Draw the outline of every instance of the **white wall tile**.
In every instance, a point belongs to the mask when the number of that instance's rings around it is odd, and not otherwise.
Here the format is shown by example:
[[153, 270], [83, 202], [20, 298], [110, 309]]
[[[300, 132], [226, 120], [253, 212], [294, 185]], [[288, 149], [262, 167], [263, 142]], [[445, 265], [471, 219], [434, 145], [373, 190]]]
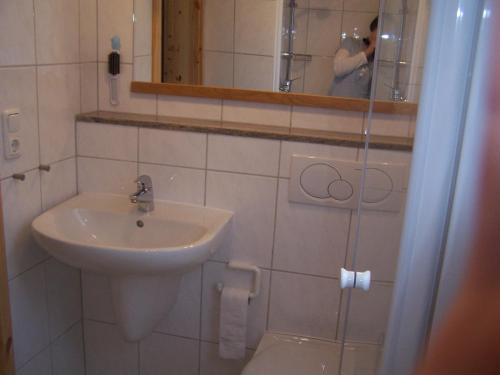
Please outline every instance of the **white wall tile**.
[[39, 170], [26, 173], [26, 181], [19, 181], [12, 179], [6, 179], [1, 182], [2, 192], [5, 238], [8, 275], [10, 279], [48, 258], [48, 256], [35, 242], [31, 234], [31, 221], [41, 213], [40, 183]]
[[[408, 136], [410, 121], [410, 116], [404, 115], [386, 114], [378, 113], [374, 113], [372, 119], [370, 134], [375, 135], [395, 136], [402, 137], [406, 137]], [[365, 119], [364, 129], [368, 129], [369, 124], [368, 121], [368, 116]]]
[[54, 342], [51, 347], [52, 355], [53, 375], [85, 375], [84, 353], [82, 323], [77, 323]]
[[38, 94], [41, 162], [46, 164], [75, 155], [75, 134], [74, 117], [80, 110], [79, 65], [53, 65], [38, 67]]
[[52, 367], [51, 358], [50, 347], [48, 347], [38, 354], [25, 365], [21, 368], [16, 371], [16, 375], [52, 375]]
[[35, 60], [35, 42], [34, 23], [33, 0], [4, 0], [2, 3], [2, 10], [0, 13], [0, 49], [2, 52], [0, 55], [0, 65], [27, 65], [34, 64]]
[[162, 116], [166, 116], [186, 118], [193, 118], [209, 120], [215, 120], [217, 121], [221, 119], [221, 100], [219, 99], [196, 98], [177, 96], [160, 96], [158, 99], [158, 115]]
[[193, 169], [139, 163], [139, 175], [145, 174], [150, 176], [153, 181], [154, 193], [155, 199], [160, 199], [188, 203], [199, 205], [203, 205], [204, 201], [205, 183], [205, 171]]
[[277, 216], [273, 264], [273, 268], [310, 274], [328, 276], [338, 276], [341, 268], [344, 264], [346, 253], [351, 211], [347, 210], [328, 207], [320, 207], [288, 201], [288, 180], [281, 179], [279, 186]]
[[233, 54], [225, 52], [217, 52], [205, 50], [203, 52], [203, 84], [210, 86], [217, 86], [231, 88], [233, 87]]
[[309, 13], [308, 34], [307, 41], [307, 53], [309, 54], [321, 56], [333, 56], [340, 45], [341, 19], [342, 13], [328, 10], [311, 10]]
[[186, 132], [141, 128], [139, 130], [139, 162], [145, 162], [187, 167], [204, 168], [206, 163], [206, 134]]
[[201, 266], [184, 275], [181, 284], [179, 291], [179, 295], [175, 304], [166, 317], [155, 327], [155, 331], [169, 334], [199, 339], [201, 299]]
[[230, 234], [222, 246], [215, 255], [214, 259], [225, 260], [235, 260], [248, 261], [257, 265], [269, 267], [271, 263], [276, 191], [277, 184], [275, 178], [215, 172], [208, 172], [207, 177], [206, 205], [213, 207], [230, 210], [234, 212]]
[[248, 123], [266, 125], [271, 125], [289, 127], [290, 125], [290, 116], [291, 108], [287, 105], [283, 105], [262, 103], [248, 102], [224, 100], [222, 118], [223, 121]]
[[217, 51], [226, 51], [233, 52], [234, 35], [233, 31], [234, 27], [234, 12], [235, 0], [205, 0], [203, 4], [203, 45], [205, 49]]
[[134, 1], [134, 29], [133, 42], [134, 56], [144, 56], [152, 54], [152, 39], [153, 1]]
[[[227, 269], [226, 264], [215, 262], [208, 262], [204, 264], [203, 283], [202, 324], [202, 339], [218, 343], [219, 337], [220, 304], [221, 294], [216, 288], [216, 284], [220, 282], [230, 287], [243, 288], [250, 291], [253, 284], [252, 274], [244, 272]], [[269, 287], [269, 271], [262, 270], [261, 279], [261, 288], [260, 295], [256, 298], [252, 300], [248, 308], [247, 327], [247, 347], [252, 348], [256, 348], [266, 328], [267, 311]]]
[[363, 120], [363, 113], [321, 108], [301, 107], [294, 107], [292, 114], [292, 128], [303, 128], [317, 130], [335, 131], [342, 132], [360, 134], [362, 130]]
[[201, 345], [201, 354], [200, 352], [201, 362], [200, 375], [240, 375], [245, 365], [251, 358], [253, 354], [253, 351], [247, 349], [245, 358], [240, 360], [229, 360], [220, 358], [218, 354], [218, 345], [216, 344], [206, 342], [202, 342]]
[[72, 63], [79, 61], [79, 0], [34, 0], [36, 28], [36, 40], [37, 64]]
[[77, 123], [77, 152], [78, 156], [82, 156], [97, 157], [130, 161], [137, 161], [138, 155], [138, 128], [129, 126], [110, 125], [98, 123]]
[[309, 336], [334, 339], [336, 334], [336, 325], [339, 309], [340, 289], [338, 285], [338, 280], [273, 271], [272, 276], [271, 298], [269, 315], [269, 329]]
[[234, 87], [241, 89], [263, 90], [268, 91], [273, 91], [274, 63], [273, 57], [242, 54], [234, 54]]
[[358, 220], [354, 216], [351, 225], [351, 229], [348, 264], [349, 266], [354, 251], [356, 227], [360, 225], [360, 236], [356, 253], [356, 269], [369, 270], [372, 272], [372, 280], [387, 281], [394, 281], [396, 274], [402, 228], [404, 219], [404, 210], [402, 209], [399, 213], [367, 210], [363, 210], [360, 223], [358, 225]]
[[[110, 100], [110, 87], [108, 69], [107, 63], [98, 63], [98, 79], [99, 101], [99, 110], [103, 111], [124, 112], [143, 114], [156, 114], [156, 96], [151, 94], [133, 93], [130, 89], [130, 85], [133, 78], [133, 68], [131, 64], [121, 64], [120, 70], [120, 74], [118, 78], [118, 105], [111, 105]], [[121, 5], [117, 5], [119, 9]]]
[[[391, 305], [392, 292], [393, 288], [390, 284], [384, 284], [373, 282], [368, 293], [361, 290], [353, 289], [350, 302], [351, 304], [347, 321], [347, 340], [378, 343], [381, 344], [384, 342], [386, 328]], [[343, 314], [339, 327], [339, 332], [343, 332], [345, 321], [345, 311], [347, 299], [343, 297], [343, 304], [342, 308]]]
[[184, 338], [154, 333], [140, 342], [140, 369], [141, 375], [163, 375], [168, 373], [178, 375], [198, 375], [199, 344], [197, 340], [188, 339]]
[[[0, 176], [3, 178], [11, 175], [14, 173], [27, 170], [36, 167], [39, 162], [38, 125], [37, 116], [36, 91], [36, 72], [34, 67], [29, 67], [25, 68], [10, 68], [0, 69], [0, 111], [17, 108], [21, 111], [21, 120], [19, 134], [21, 140], [22, 154], [20, 158], [12, 159], [8, 160], [3, 157], [3, 150], [0, 159]], [[0, 141], [3, 149], [3, 132], [0, 132]], [[4, 55], [2, 48], [2, 56]]]
[[[371, 13], [367, 12], [352, 12], [344, 11], [342, 17], [342, 33], [349, 37], [365, 37], [369, 35], [370, 31], [369, 26], [373, 19], [378, 16], [378, 6], [376, 11]], [[365, 3], [365, 0], [355, 0], [361, 3]]]
[[80, 41], [79, 39], [80, 47], [80, 62], [93, 62], [97, 61], [97, 0], [80, 0]]
[[52, 164], [49, 172], [45, 171], [41, 171], [42, 207], [44, 211], [72, 197], [77, 194], [76, 177], [76, 158], [71, 158]]
[[332, 57], [312, 56], [312, 61], [306, 64], [304, 82], [304, 92], [317, 95], [328, 95], [334, 78], [333, 61]]
[[85, 320], [84, 325], [85, 349], [86, 367], [87, 375], [136, 375], [139, 373], [138, 352], [138, 344], [125, 341], [122, 337], [117, 326], [113, 325]]
[[343, 0], [309, 0], [309, 8], [312, 9], [317, 9], [326, 10], [324, 9], [333, 10], [343, 10]]
[[133, 81], [137, 81], [152, 82], [152, 58], [151, 54], [146, 56], [140, 56], [134, 57]]
[[221, 135], [208, 135], [208, 168], [217, 170], [257, 174], [272, 176], [277, 176], [278, 172], [280, 147], [279, 141], [245, 137], [240, 137]]
[[[293, 51], [296, 53], [301, 53], [305, 54], [307, 51], [307, 37], [308, 31], [309, 9], [302, 9], [298, 8], [300, 9], [296, 9], [295, 17], [295, 21], [296, 31], [294, 36]], [[288, 7], [284, 10], [286, 15], [284, 15], [283, 20], [283, 26], [288, 28], [289, 24], [289, 15], [287, 14], [290, 10]], [[287, 39], [286, 36], [282, 42], [282, 43], [286, 43]], [[297, 65], [297, 61], [294, 61], [292, 65]]]
[[291, 158], [294, 154], [308, 156], [312, 156], [343, 160], [346, 161], [356, 161], [357, 153], [357, 148], [352, 148], [335, 146], [318, 144], [295, 142], [288, 142], [286, 141], [282, 143], [280, 163], [280, 177], [290, 177], [290, 170]]
[[379, 0], [344, 0], [344, 10], [348, 11], [365, 12], [373, 12], [377, 13], [379, 10]]
[[101, 63], [107, 61], [108, 54], [111, 52], [111, 38], [115, 36], [119, 36], [121, 40], [121, 49], [120, 51], [122, 63], [132, 63], [132, 56], [133, 22], [132, 18], [133, 14], [133, 0], [98, 0], [98, 59]]
[[134, 192], [136, 188], [136, 184], [134, 182], [137, 177], [137, 163], [123, 161], [119, 161], [79, 157], [77, 161], [78, 165], [78, 192], [92, 192], [113, 193], [117, 194], [128, 195]]
[[81, 111], [82, 113], [94, 111], [98, 110], [98, 64], [94, 62], [89, 63], [84, 63], [80, 65], [81, 75]]
[[274, 52], [275, 37], [276, 29], [276, 14], [277, 6], [275, 0], [255, 0], [251, 1], [243, 0], [235, 0], [235, 27], [234, 31], [235, 47], [235, 52], [251, 54], [255, 54], [272, 56]]
[[43, 265], [39, 265], [9, 282], [10, 305], [11, 309], [14, 350], [15, 367], [19, 368], [25, 364], [38, 353], [49, 344], [49, 334], [48, 319], [46, 299], [46, 287], [43, 269]]
[[51, 339], [54, 339], [63, 333], [74, 324], [81, 319], [81, 295], [80, 270], [66, 265], [52, 258], [44, 263], [47, 291], [47, 295], [49, 319], [49, 328]]
[[91, 273], [83, 270], [82, 275], [83, 312], [84, 319], [90, 319], [104, 322], [113, 323], [115, 322], [115, 318], [112, 301], [111, 289], [108, 277]]

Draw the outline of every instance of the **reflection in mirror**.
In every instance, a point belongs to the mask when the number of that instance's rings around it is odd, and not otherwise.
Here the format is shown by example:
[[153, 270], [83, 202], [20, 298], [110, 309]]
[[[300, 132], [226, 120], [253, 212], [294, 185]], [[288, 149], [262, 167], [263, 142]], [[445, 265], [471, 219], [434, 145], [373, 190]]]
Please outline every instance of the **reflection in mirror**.
[[[375, 99], [417, 102], [422, 74], [428, 15], [428, 0], [387, 0], [378, 24], [373, 22], [379, 14], [379, 0], [195, 0], [135, 0], [134, 19], [134, 80], [201, 85], [243, 89], [368, 98], [372, 83], [376, 82]], [[377, 66], [375, 79], [372, 75], [374, 66]], [[379, 30], [379, 41], [374, 37]]]

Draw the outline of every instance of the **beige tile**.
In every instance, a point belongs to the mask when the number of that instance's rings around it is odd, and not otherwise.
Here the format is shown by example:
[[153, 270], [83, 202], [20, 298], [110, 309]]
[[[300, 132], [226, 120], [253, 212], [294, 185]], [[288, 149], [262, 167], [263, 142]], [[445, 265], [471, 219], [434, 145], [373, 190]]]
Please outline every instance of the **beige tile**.
[[128, 195], [136, 190], [136, 185], [134, 181], [137, 177], [137, 162], [119, 161], [79, 157], [77, 161], [78, 165], [78, 192], [93, 192], [112, 193], [124, 195]]
[[[220, 302], [221, 294], [216, 288], [216, 284], [220, 282], [230, 287], [241, 288], [250, 290], [252, 286], [252, 277], [251, 273], [232, 270], [227, 269], [226, 265], [222, 263], [208, 262], [204, 264], [203, 281], [202, 327], [202, 339], [215, 342], [219, 341]], [[262, 274], [260, 295], [256, 299], [252, 300], [248, 308], [247, 333], [247, 347], [252, 348], [256, 348], [266, 328], [267, 311], [269, 288], [269, 280], [270, 272], [262, 270]]]
[[[370, 134], [375, 135], [395, 136], [402, 137], [407, 137], [409, 132], [410, 120], [410, 116], [406, 115], [384, 114], [377, 113], [373, 113], [372, 118], [370, 130]], [[367, 132], [369, 124], [368, 116], [365, 120], [364, 128]]]
[[235, 375], [240, 374], [246, 364], [251, 358], [254, 352], [247, 349], [245, 358], [240, 360], [229, 360], [220, 358], [218, 354], [218, 345], [216, 344], [205, 342], [201, 342], [201, 362], [200, 375]]
[[35, 63], [35, 40], [34, 23], [33, 0], [3, 0], [0, 15], [0, 49], [2, 52], [0, 55], [0, 65], [30, 65]]
[[156, 95], [136, 93], [132, 93], [130, 90], [130, 84], [132, 80], [133, 67], [129, 64], [121, 64], [121, 73], [118, 79], [118, 88], [119, 104], [115, 106], [110, 103], [110, 90], [109, 75], [107, 71], [107, 64], [103, 63], [98, 64], [99, 88], [99, 109], [103, 111], [126, 112], [142, 114], [156, 114]]
[[233, 87], [233, 54], [224, 52], [216, 52], [205, 50], [203, 53], [203, 85], [216, 86], [231, 88]]
[[81, 83], [81, 111], [82, 113], [94, 111], [98, 111], [98, 64], [94, 62], [89, 63], [84, 63], [80, 65]]
[[82, 324], [78, 323], [58, 338], [52, 345], [52, 353], [53, 375], [63, 375], [67, 374], [76, 375], [85, 375], [84, 353], [83, 346], [83, 337]]
[[140, 1], [134, 1], [134, 33], [133, 37], [134, 39], [134, 56], [146, 56], [152, 54], [152, 32], [153, 2], [150, 0], [142, 0]]
[[[391, 284], [384, 284], [375, 282], [371, 285], [369, 293], [358, 289], [353, 289], [350, 304], [349, 315], [347, 319], [347, 340], [366, 342], [370, 342], [382, 344], [385, 338], [387, 322], [388, 322], [391, 304], [392, 292], [393, 289]], [[346, 323], [345, 316], [347, 299], [343, 299], [342, 316], [339, 327], [339, 332], [343, 332]]]
[[235, 54], [234, 61], [234, 88], [273, 91], [274, 61], [273, 57], [241, 54]]
[[272, 56], [274, 52], [276, 25], [276, 16], [277, 4], [276, 0], [256, 0], [252, 1], [242, 0], [235, 0], [235, 29], [234, 34], [235, 42], [235, 52], [256, 54]]
[[180, 286], [178, 299], [173, 307], [159, 324], [155, 327], [155, 331], [175, 335], [198, 339], [200, 326], [201, 292], [202, 273], [201, 266], [184, 275]]
[[278, 172], [280, 145], [279, 141], [261, 139], [244, 137], [239, 137], [220, 135], [208, 135], [208, 169], [256, 174], [272, 176], [277, 176]]
[[284, 332], [321, 338], [334, 339], [336, 334], [336, 323], [339, 311], [340, 290], [338, 280], [272, 271], [272, 281], [269, 323], [269, 329]]
[[339, 275], [340, 269], [344, 264], [346, 254], [351, 212], [349, 210], [307, 205], [288, 201], [288, 190], [289, 180], [281, 179], [279, 186], [275, 241], [273, 256], [273, 268], [303, 273], [333, 277]]
[[140, 370], [141, 374], [154, 375], [161, 375], [169, 373], [179, 375], [198, 375], [199, 343], [195, 340], [155, 333], [142, 340], [140, 344]]
[[[379, 9], [379, 0], [344, 0], [344, 10], [346, 11], [367, 12], [371, 12], [378, 13]], [[391, 1], [388, 2], [391, 3]]]
[[[34, 66], [27, 68], [10, 68], [0, 69], [0, 111], [17, 108], [21, 111], [21, 118], [20, 129], [18, 133], [21, 141], [22, 156], [15, 159], [5, 159], [3, 153], [3, 132], [0, 132], [0, 143], [2, 146], [2, 151], [0, 157], [0, 176], [4, 178], [18, 172], [25, 171], [36, 167], [39, 163], [39, 153], [38, 130], [37, 112], [36, 95], [36, 74]], [[17, 88], [12, 91], [12, 87]]]
[[328, 95], [334, 78], [333, 65], [333, 58], [329, 57], [321, 57], [313, 56], [312, 61], [306, 64], [304, 82], [304, 92], [316, 95]]
[[97, 0], [80, 0], [80, 41], [79, 39], [80, 47], [80, 62], [93, 62], [97, 61]]
[[120, 51], [122, 63], [132, 63], [133, 27], [133, 0], [98, 0], [98, 60], [106, 63], [108, 54], [111, 52], [111, 38], [115, 36], [119, 36], [121, 40], [121, 49]]
[[[296, 9], [295, 20], [295, 28], [296, 32], [293, 36], [293, 51], [296, 53], [301, 53], [305, 54], [307, 51], [307, 37], [308, 31], [309, 9]], [[289, 18], [288, 14], [283, 18], [284, 27], [288, 27]], [[282, 42], [288, 42], [288, 38], [286, 38]]]
[[276, 182], [275, 178], [208, 171], [207, 179], [206, 205], [233, 211], [232, 228], [231, 233], [219, 251], [215, 254], [215, 258], [221, 260], [236, 260], [247, 261], [260, 266], [269, 267], [271, 263], [271, 255], [273, 236], [276, 190]]
[[33, 357], [49, 344], [49, 338], [48, 319], [46, 299], [46, 287], [43, 269], [43, 265], [39, 265], [9, 282], [9, 291], [12, 321], [13, 339], [13, 345], [15, 356], [15, 367], [19, 368], [24, 365]]
[[223, 121], [238, 122], [257, 124], [290, 127], [290, 114], [291, 110], [290, 106], [286, 105], [271, 104], [250, 102], [235, 101], [225, 100], [223, 103], [223, 110], [222, 117]]
[[49, 172], [45, 171], [41, 171], [42, 207], [44, 211], [72, 197], [77, 194], [76, 177], [76, 158], [71, 158], [51, 164]]
[[[342, 34], [351, 37], [358, 37], [362, 38], [368, 36], [370, 32], [369, 27], [370, 24], [375, 17], [377, 17], [378, 13], [356, 12], [352, 12], [344, 11], [342, 18]], [[360, 2], [364, 2], [364, 0], [360, 0]]]
[[70, 63], [79, 62], [79, 0], [34, 0], [35, 10], [37, 63], [41, 64]]
[[206, 160], [207, 137], [205, 134], [190, 132], [163, 130], [155, 129], [139, 128], [139, 161], [149, 163], [166, 164], [176, 166], [200, 168], [205, 168]]
[[342, 13], [334, 11], [324, 10], [311, 10], [309, 14], [307, 45], [307, 53], [309, 54], [321, 56], [333, 56], [340, 45], [341, 19]]
[[203, 119], [208, 120], [221, 120], [221, 99], [213, 99], [199, 98], [175, 96], [160, 96], [158, 99], [158, 115], [178, 117]]
[[79, 65], [53, 65], [38, 67], [38, 102], [39, 108], [40, 150], [41, 162], [45, 164], [60, 160], [75, 155], [75, 129], [74, 122], [75, 114], [80, 112]]
[[205, 171], [196, 169], [175, 167], [151, 164], [147, 164], [139, 163], [139, 175], [147, 174], [153, 179], [154, 194], [156, 199], [203, 205], [204, 201], [205, 183]]
[[87, 375], [98, 375], [102, 374], [111, 375], [137, 375], [139, 372], [138, 344], [125, 341], [122, 337], [117, 326], [105, 323], [101, 323], [88, 320], [84, 322], [85, 352], [86, 365]]
[[309, 156], [323, 157], [332, 159], [336, 159], [348, 161], [356, 161], [357, 153], [357, 148], [353, 148], [316, 144], [297, 142], [282, 142], [280, 165], [280, 177], [290, 177], [290, 169], [291, 157], [295, 154]]
[[234, 14], [235, 0], [205, 0], [203, 6], [204, 13], [203, 18], [204, 31], [203, 34], [203, 47], [208, 50], [233, 52], [234, 35], [233, 31], [234, 27]]
[[81, 295], [80, 270], [61, 263], [53, 258], [44, 263], [45, 276], [47, 287], [47, 298], [49, 318], [49, 330], [52, 341], [61, 335], [77, 322], [81, 319]]
[[292, 114], [292, 128], [301, 128], [332, 131], [360, 134], [362, 130], [363, 120], [364, 115], [360, 112], [355, 112], [338, 110], [321, 108], [303, 107], [294, 107]]
[[78, 156], [98, 157], [112, 159], [131, 161], [137, 161], [138, 157], [138, 128], [129, 126], [112, 125], [97, 123], [77, 123], [77, 150]]
[[84, 318], [103, 322], [114, 323], [115, 321], [115, 317], [112, 302], [111, 288], [108, 277], [84, 271], [82, 273], [82, 285], [83, 307], [83, 314]]
[[152, 78], [152, 59], [151, 55], [135, 57], [134, 56], [133, 79], [135, 81], [151, 82]]
[[11, 279], [39, 263], [49, 257], [42, 249], [37, 246], [31, 233], [31, 223], [41, 212], [40, 182], [39, 171], [36, 170], [26, 173], [26, 178], [23, 182], [12, 179], [6, 179], [1, 182], [3, 204], [5, 239], [8, 276]]
[[309, 7], [310, 9], [331, 10], [343, 10], [343, 0], [309, 0]]
[[50, 347], [48, 347], [38, 354], [33, 358], [25, 365], [16, 371], [16, 375], [52, 375], [52, 368]]

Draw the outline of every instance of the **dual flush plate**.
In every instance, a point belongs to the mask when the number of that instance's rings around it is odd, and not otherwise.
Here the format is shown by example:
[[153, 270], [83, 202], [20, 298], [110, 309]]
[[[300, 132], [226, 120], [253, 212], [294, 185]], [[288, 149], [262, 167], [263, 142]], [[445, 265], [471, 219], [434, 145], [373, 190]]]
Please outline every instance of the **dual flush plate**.
[[291, 165], [291, 176], [289, 184], [289, 201], [350, 209], [356, 209], [358, 205], [360, 194], [363, 194], [362, 206], [367, 209], [385, 211], [399, 212], [404, 201], [408, 168], [406, 164], [382, 163], [371, 163], [367, 165], [364, 189], [361, 189], [361, 180], [363, 169], [363, 163], [299, 155], [293, 155]]

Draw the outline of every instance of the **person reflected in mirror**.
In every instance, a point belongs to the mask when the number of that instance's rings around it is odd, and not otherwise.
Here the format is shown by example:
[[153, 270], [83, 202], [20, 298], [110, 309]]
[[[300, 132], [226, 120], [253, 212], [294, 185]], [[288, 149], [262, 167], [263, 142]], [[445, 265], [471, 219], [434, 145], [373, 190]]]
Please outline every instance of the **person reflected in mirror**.
[[369, 37], [362, 39], [350, 37], [344, 38], [340, 47], [337, 51], [334, 58], [334, 72], [335, 76], [330, 89], [329, 95], [333, 96], [337, 96], [361, 98], [369, 98], [371, 89], [371, 84], [373, 72], [373, 63], [377, 41], [378, 21], [378, 16], [370, 23], [370, 33]]

